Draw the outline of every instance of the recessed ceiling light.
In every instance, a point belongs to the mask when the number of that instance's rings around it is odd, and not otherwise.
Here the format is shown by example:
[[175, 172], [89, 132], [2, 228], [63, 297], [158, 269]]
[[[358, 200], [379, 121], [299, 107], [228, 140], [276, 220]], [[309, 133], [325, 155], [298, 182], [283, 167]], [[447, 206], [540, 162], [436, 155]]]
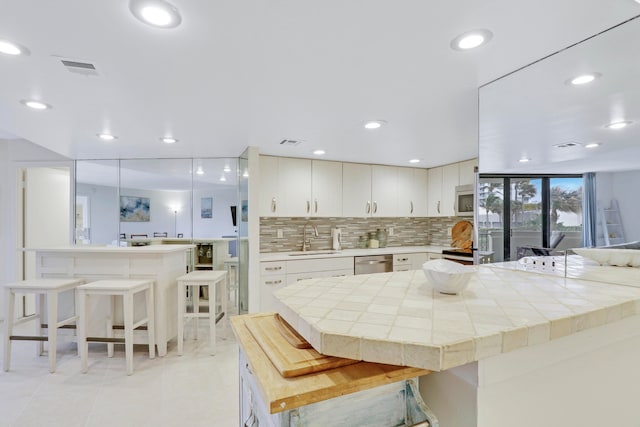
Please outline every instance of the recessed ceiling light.
[[420, 159], [411, 159], [410, 158], [409, 163], [419, 163], [420, 161]]
[[181, 22], [181, 17], [177, 8], [171, 4], [163, 0], [131, 0], [129, 6], [130, 10], [136, 18], [145, 23], [158, 28], [173, 28], [178, 26]]
[[161, 141], [168, 144], [173, 144], [179, 141], [178, 140], [178, 139], [171, 137], [163, 137], [159, 139], [161, 140]]
[[202, 167], [200, 166], [199, 165], [196, 171], [196, 174], [199, 175], [203, 175], [204, 173], [204, 171]]
[[223, 169], [224, 172], [231, 172], [231, 168], [227, 165], [225, 165], [225, 167]]
[[524, 163], [528, 162], [531, 160], [528, 158], [524, 157], [520, 159], [519, 158], [519, 162]]
[[632, 121], [616, 121], [618, 122], [613, 122], [606, 125], [605, 126], [606, 128], [615, 130], [624, 128], [632, 123]]
[[596, 148], [602, 145], [600, 144], [602, 143], [590, 143], [585, 145], [585, 148], [591, 149], [592, 148]]
[[219, 180], [223, 182], [227, 181], [226, 180], [226, 178], [223, 174], [223, 176], [221, 176]]
[[318, 155], [318, 156], [326, 154], [325, 153], [325, 151], [320, 149], [316, 150], [314, 150], [313, 153], [314, 155]]
[[386, 124], [386, 121], [382, 120], [375, 120], [373, 121], [369, 121], [365, 122], [364, 127], [367, 129], [377, 129], [381, 127], [385, 124]]
[[244, 171], [242, 176], [245, 178], [248, 178], [249, 176], [248, 170], [246, 170]]
[[50, 109], [53, 107], [51, 105], [44, 103], [40, 101], [32, 100], [21, 100], [20, 102], [24, 105], [32, 109], [37, 110], [45, 110]]
[[0, 53], [8, 55], [16, 56], [21, 55], [29, 55], [29, 50], [22, 46], [18, 44], [5, 39], [0, 39]]
[[582, 85], [590, 83], [597, 79], [601, 77], [601, 73], [586, 73], [588, 74], [584, 74], [571, 78], [565, 82], [568, 84], [575, 85]]
[[96, 135], [101, 139], [105, 141], [112, 141], [116, 139], [117, 139], [117, 137], [111, 134], [107, 133], [100, 133]]
[[487, 43], [492, 39], [493, 35], [490, 30], [483, 29], [479, 29], [464, 33], [458, 36], [451, 41], [450, 47], [455, 50], [467, 50], [475, 48]]

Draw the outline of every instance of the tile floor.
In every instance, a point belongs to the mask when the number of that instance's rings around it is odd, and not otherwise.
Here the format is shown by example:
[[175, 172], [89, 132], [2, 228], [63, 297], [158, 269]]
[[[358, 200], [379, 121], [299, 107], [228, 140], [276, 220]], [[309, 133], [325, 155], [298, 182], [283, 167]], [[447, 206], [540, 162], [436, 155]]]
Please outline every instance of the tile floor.
[[193, 330], [186, 330], [184, 356], [178, 356], [175, 340], [169, 343], [168, 354], [162, 358], [148, 359], [147, 346], [134, 346], [134, 375], [128, 377], [125, 371], [124, 346], [116, 346], [115, 356], [110, 360], [106, 355], [106, 344], [90, 344], [89, 373], [82, 374], [75, 343], [68, 337], [60, 338], [58, 345], [57, 373], [49, 374], [47, 355], [36, 357], [36, 342], [14, 341], [12, 345], [11, 371], [7, 372], [0, 370], [0, 427], [110, 426], [125, 427], [217, 426], [215, 427], [238, 426], [238, 350], [233, 334], [228, 326], [218, 324], [217, 356], [209, 355], [207, 322], [201, 322], [200, 340], [193, 340]]

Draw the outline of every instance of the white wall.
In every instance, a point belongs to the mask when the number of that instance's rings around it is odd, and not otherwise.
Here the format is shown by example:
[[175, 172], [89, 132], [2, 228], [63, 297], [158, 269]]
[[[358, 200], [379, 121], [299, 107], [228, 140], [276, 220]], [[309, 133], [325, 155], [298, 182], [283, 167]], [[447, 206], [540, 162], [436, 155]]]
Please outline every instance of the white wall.
[[109, 244], [118, 238], [119, 214], [119, 205], [117, 191], [115, 187], [78, 183], [76, 187], [76, 195], [87, 196], [89, 200], [90, 232], [90, 240], [91, 244]]
[[[0, 228], [0, 260], [6, 260], [9, 243], [9, 235], [14, 228], [8, 222], [9, 199], [8, 195], [9, 191], [8, 186], [9, 167], [8, 152], [8, 142], [5, 140], [0, 140], [0, 224], [2, 225]], [[6, 261], [0, 270], [0, 284], [8, 282], [8, 272], [9, 268]], [[0, 295], [0, 301], [2, 301], [3, 296]]]
[[[207, 238], [212, 237], [219, 237], [229, 235], [235, 235], [237, 228], [233, 226], [230, 206], [237, 206], [237, 224], [240, 220], [240, 210], [239, 203], [237, 199], [237, 191], [234, 186], [229, 188], [217, 188], [214, 190], [206, 190], [194, 191], [193, 210], [194, 208], [193, 216], [194, 236]], [[213, 213], [211, 219], [205, 219], [201, 218], [201, 197], [213, 197]]]
[[[120, 192], [120, 196], [133, 196], [146, 197], [150, 199], [150, 222], [120, 222], [120, 233], [126, 233], [128, 238], [130, 234], [146, 234], [152, 238], [154, 232], [167, 232], [169, 237], [175, 237], [175, 233], [182, 233], [185, 237], [191, 237], [191, 223], [190, 219], [191, 213], [191, 195], [190, 191], [166, 191], [146, 190], [123, 188]], [[178, 214], [174, 215], [173, 207], [178, 207]], [[174, 218], [176, 223], [174, 233]]]
[[616, 199], [619, 204], [623, 226], [625, 231], [627, 241], [631, 241], [640, 240], [640, 222], [636, 219], [640, 209], [640, 200], [638, 186], [640, 183], [640, 171], [627, 171], [625, 172], [603, 173], [597, 173], [597, 199], [604, 207], [608, 207], [612, 199]]

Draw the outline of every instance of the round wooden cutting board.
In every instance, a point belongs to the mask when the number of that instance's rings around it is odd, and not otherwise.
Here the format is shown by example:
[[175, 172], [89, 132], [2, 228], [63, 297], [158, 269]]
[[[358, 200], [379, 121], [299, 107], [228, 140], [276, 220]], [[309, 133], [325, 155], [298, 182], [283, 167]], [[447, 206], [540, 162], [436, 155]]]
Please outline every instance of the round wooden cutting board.
[[473, 224], [468, 221], [460, 221], [454, 225], [452, 229], [452, 239], [451, 246], [464, 249], [471, 248], [473, 243]]

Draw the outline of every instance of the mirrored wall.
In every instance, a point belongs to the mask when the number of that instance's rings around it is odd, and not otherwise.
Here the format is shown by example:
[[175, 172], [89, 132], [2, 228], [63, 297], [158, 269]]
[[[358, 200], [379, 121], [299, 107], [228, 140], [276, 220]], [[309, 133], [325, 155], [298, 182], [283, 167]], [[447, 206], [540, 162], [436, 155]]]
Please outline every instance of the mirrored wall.
[[248, 166], [246, 159], [230, 158], [198, 158], [188, 159], [76, 160], [76, 195], [75, 229], [76, 245], [142, 246], [156, 244], [171, 244], [192, 243], [196, 245], [188, 267], [195, 270], [202, 269], [226, 270], [230, 272], [232, 300], [238, 309], [246, 311], [247, 291], [246, 263], [248, 250], [247, 229], [247, 195]]

